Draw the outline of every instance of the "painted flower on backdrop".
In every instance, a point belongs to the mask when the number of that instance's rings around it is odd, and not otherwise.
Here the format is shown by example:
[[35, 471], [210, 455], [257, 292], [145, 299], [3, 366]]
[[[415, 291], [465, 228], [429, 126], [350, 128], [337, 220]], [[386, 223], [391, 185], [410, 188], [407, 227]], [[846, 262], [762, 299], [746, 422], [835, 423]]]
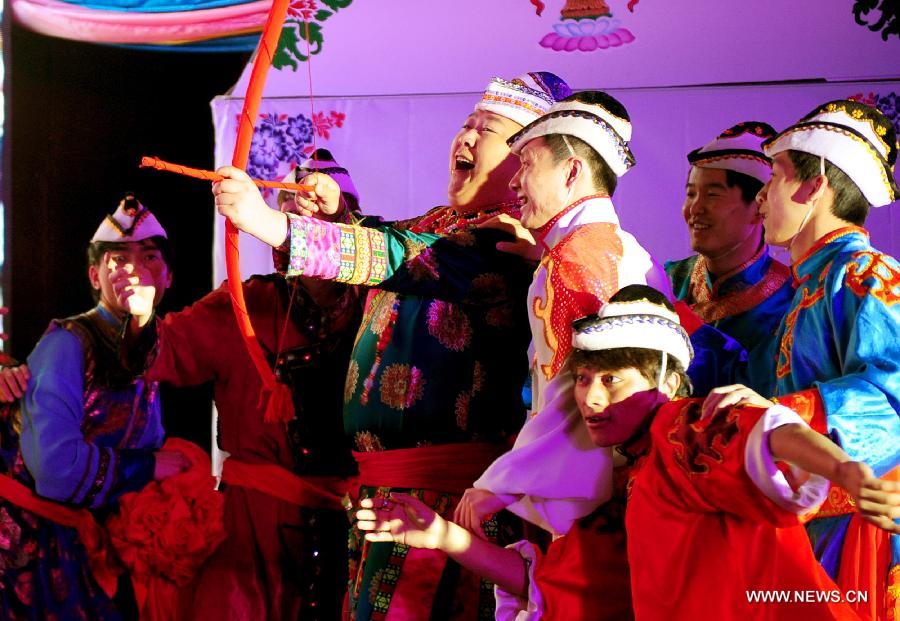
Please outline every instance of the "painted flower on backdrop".
[[313, 116], [313, 125], [318, 136], [326, 139], [330, 139], [330, 130], [334, 128], [338, 128], [342, 127], [346, 116], [344, 113], [337, 112], [332, 110], [327, 113], [323, 112], [316, 112]]
[[278, 70], [289, 68], [293, 71], [297, 71], [302, 63], [306, 63], [310, 56], [321, 53], [324, 45], [323, 28], [322, 24], [342, 9], [349, 7], [353, 0], [292, 0], [289, 6], [280, 38], [272, 60], [272, 67]]
[[900, 37], [900, 0], [855, 0], [853, 7], [853, 12], [856, 23], [862, 26], [866, 26], [873, 32], [881, 32], [881, 38], [886, 42], [891, 35]]
[[[556, 51], [575, 52], [593, 52], [620, 47], [634, 41], [635, 37], [629, 29], [622, 27], [622, 20], [614, 17], [606, 0], [567, 0], [561, 11], [560, 20], [553, 25], [553, 31], [545, 35], [539, 43], [542, 47]], [[638, 0], [630, 0], [627, 4], [628, 11], [633, 11]]]
[[900, 136], [900, 94], [895, 92], [891, 92], [884, 94], [879, 94], [874, 92], [864, 93], [860, 92], [852, 95], [849, 99], [875, 107], [881, 111], [890, 121], [894, 127], [899, 138]]
[[[537, 16], [541, 16], [545, 6], [544, 2], [541, 0], [529, 0], [531, 4], [535, 7], [535, 12]], [[634, 7], [638, 4], [640, 0], [629, 0], [627, 7], [629, 11], [634, 12]]]
[[317, 5], [316, 0], [295, 0], [288, 5], [287, 14], [288, 18], [298, 19], [302, 21], [308, 21], [313, 19], [318, 8]]
[[[289, 170], [308, 157], [316, 147], [316, 138], [330, 139], [334, 129], [343, 127], [346, 114], [332, 110], [317, 112], [310, 118], [301, 113], [294, 115], [261, 113], [253, 137], [247, 167], [248, 174], [255, 178], [270, 180], [277, 180], [283, 178]], [[269, 189], [263, 189], [263, 195], [269, 195], [273, 191]]]

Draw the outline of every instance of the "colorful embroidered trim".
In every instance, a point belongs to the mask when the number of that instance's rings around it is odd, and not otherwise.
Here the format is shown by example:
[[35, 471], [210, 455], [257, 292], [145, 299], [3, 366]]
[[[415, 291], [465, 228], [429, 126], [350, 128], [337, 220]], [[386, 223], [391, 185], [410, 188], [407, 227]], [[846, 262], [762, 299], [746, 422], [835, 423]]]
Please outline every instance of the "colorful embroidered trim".
[[791, 277], [790, 268], [773, 260], [761, 280], [746, 288], [721, 296], [717, 295], [718, 285], [730, 277], [742, 271], [757, 261], [765, 251], [764, 247], [755, 257], [738, 268], [718, 278], [710, 290], [706, 276], [708, 271], [704, 256], [698, 257], [691, 274], [691, 296], [694, 300], [691, 309], [706, 322], [710, 323], [749, 311], [762, 303], [779, 290]]
[[92, 506], [97, 498], [103, 490], [111, 471], [115, 473], [115, 467], [112, 450], [111, 448], [102, 448], [100, 451], [100, 457], [96, 474], [95, 479], [84, 500], [84, 504], [88, 506]]
[[887, 128], [880, 124], [876, 124], [876, 119], [869, 117], [865, 117], [857, 106], [861, 105], [857, 102], [850, 102], [846, 101], [839, 104], [838, 102], [832, 102], [825, 106], [824, 110], [817, 111], [819, 114], [824, 113], [845, 112], [856, 121], [866, 121], [871, 127], [873, 132], [888, 154], [893, 147], [886, 142], [884, 137], [887, 133]]
[[688, 156], [688, 159], [691, 164], [698, 165], [704, 163], [714, 162], [723, 160], [742, 159], [760, 162], [771, 167], [771, 159], [763, 155], [748, 151], [742, 152], [735, 150], [731, 152], [723, 151], [713, 152], [693, 153]]
[[791, 373], [792, 366], [791, 365], [795, 326], [801, 310], [810, 308], [824, 298], [824, 286], [820, 284], [821, 285], [810, 294], [807, 289], [803, 289], [801, 301], [788, 314], [785, 320], [785, 330], [779, 346], [779, 350], [776, 365], [776, 377], [780, 379], [785, 377]]
[[537, 115], [541, 115], [545, 113], [545, 110], [538, 107], [523, 99], [516, 98], [489, 93], [485, 93], [483, 96], [482, 101], [488, 103], [496, 103], [525, 109]]
[[313, 218], [288, 214], [290, 235], [290, 261], [287, 276], [305, 275], [352, 284], [378, 285], [387, 277], [387, 255], [385, 234], [379, 230], [361, 226], [326, 222]]
[[288, 243], [290, 252], [286, 275], [291, 276], [302, 275], [306, 264], [307, 256], [307, 230], [303, 223], [298, 217], [288, 213], [289, 235]]
[[409, 228], [410, 231], [418, 233], [434, 233], [443, 235], [473, 228], [486, 221], [500, 214], [508, 214], [517, 219], [521, 216], [517, 200], [493, 205], [476, 211], [461, 213], [456, 207], [438, 207], [425, 214], [420, 220]]
[[[532, 88], [518, 82], [505, 80], [498, 77], [492, 78], [489, 88], [495, 84], [507, 89], [520, 92], [542, 100], [546, 103], [548, 107], [555, 103], [553, 98], [548, 94]], [[540, 113], [544, 113], [546, 109], [540, 111]], [[534, 74], [530, 74], [534, 78]]]
[[854, 294], [861, 298], [871, 295], [887, 306], [891, 306], [900, 301], [900, 266], [891, 256], [875, 251], [862, 251], [852, 254], [852, 261], [847, 264], [844, 283]]
[[805, 262], [825, 246], [843, 237], [854, 234], [862, 234], [868, 241], [869, 233], [864, 229], [857, 226], [850, 226], [844, 228], [838, 229], [829, 233], [817, 240], [811, 248], [801, 257], [792, 263], [792, 270], [795, 287], [798, 287], [809, 279], [809, 275], [800, 276], [800, 271]]

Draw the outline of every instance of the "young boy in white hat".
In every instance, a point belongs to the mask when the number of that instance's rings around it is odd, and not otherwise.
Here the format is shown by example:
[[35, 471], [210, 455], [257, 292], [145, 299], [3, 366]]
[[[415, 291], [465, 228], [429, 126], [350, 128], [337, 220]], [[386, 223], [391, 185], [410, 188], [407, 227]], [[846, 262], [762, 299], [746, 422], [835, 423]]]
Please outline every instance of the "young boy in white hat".
[[[700, 399], [678, 399], [686, 393], [685, 369], [693, 355], [689, 339], [666, 297], [649, 287], [632, 284], [614, 295], [598, 314], [574, 323], [569, 365], [576, 380], [572, 389], [581, 420], [594, 445], [613, 448], [616, 456], [615, 491], [611, 499], [552, 543], [545, 555], [524, 540], [504, 550], [441, 518], [412, 496], [397, 494], [382, 502], [367, 500], [356, 518], [371, 541], [394, 541], [443, 551], [497, 583], [497, 619], [523, 621], [691, 620], [796, 619], [857, 619], [812, 554], [798, 516], [824, 500], [830, 478], [849, 489], [866, 519], [883, 528], [900, 530], [888, 517], [900, 507], [900, 485], [874, 479], [870, 469], [812, 430], [795, 412], [763, 400], [729, 408], [702, 419]], [[747, 594], [776, 588], [805, 600], [758, 604]], [[775, 462], [790, 461], [794, 476], [809, 475], [803, 484], [791, 487]], [[807, 591], [817, 594], [805, 601]]]

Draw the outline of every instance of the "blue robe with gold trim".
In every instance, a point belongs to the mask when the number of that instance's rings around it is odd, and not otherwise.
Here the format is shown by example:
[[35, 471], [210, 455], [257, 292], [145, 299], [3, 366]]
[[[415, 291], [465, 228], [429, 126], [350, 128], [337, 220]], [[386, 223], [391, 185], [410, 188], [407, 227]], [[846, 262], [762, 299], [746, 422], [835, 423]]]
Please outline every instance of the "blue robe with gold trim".
[[773, 375], [775, 334], [793, 296], [793, 286], [789, 268], [770, 256], [764, 244], [750, 261], [725, 274], [716, 277], [708, 272], [704, 258], [697, 254], [678, 261], [669, 261], [665, 265], [676, 299], [686, 302], [701, 319], [737, 341], [747, 351], [751, 361], [750, 367], [754, 372], [748, 376], [736, 375], [728, 383], [739, 381], [750, 386], [762, 394], [769, 395], [774, 391]]
[[[821, 239], [792, 268], [797, 289], [790, 308], [777, 333], [776, 395], [784, 395], [812, 388], [819, 407], [823, 410], [828, 434], [855, 460], [864, 461], [874, 469], [876, 476], [883, 476], [900, 466], [900, 262], [872, 248], [866, 231], [856, 226], [833, 231]], [[839, 574], [845, 538], [852, 515], [834, 511], [831, 516], [813, 519], [807, 527], [818, 557], [833, 578]], [[895, 577], [900, 556], [900, 537], [892, 536], [891, 544]]]

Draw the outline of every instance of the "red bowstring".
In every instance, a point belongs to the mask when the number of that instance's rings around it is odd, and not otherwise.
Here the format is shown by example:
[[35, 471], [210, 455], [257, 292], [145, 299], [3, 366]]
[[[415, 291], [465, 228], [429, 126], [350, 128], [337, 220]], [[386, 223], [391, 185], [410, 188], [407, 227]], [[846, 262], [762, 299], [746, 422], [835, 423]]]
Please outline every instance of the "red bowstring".
[[[264, 418], [266, 422], [287, 422], [295, 416], [290, 390], [285, 385], [278, 382], [258, 341], [247, 310], [243, 290], [239, 258], [239, 232], [230, 220], [226, 219], [225, 244], [226, 266], [228, 285], [234, 313], [245, 345], [263, 384], [260, 401], [267, 400]], [[241, 114], [232, 162], [236, 168], [245, 169], [249, 156], [255, 124], [266, 76], [273, 60], [273, 51], [277, 45], [286, 16], [289, 0], [274, 0], [265, 25], [256, 54]]]
[[[317, 131], [315, 125], [315, 111], [314, 104], [311, 62], [311, 49], [309, 31], [309, 19], [304, 14], [305, 34], [307, 53], [307, 61], [310, 107], [310, 119], [313, 128], [312, 137], [312, 157], [314, 164], [312, 168], [316, 168], [315, 163], [317, 160]], [[280, 357], [283, 350], [284, 339], [291, 320], [291, 311], [296, 295], [297, 290], [300, 285], [300, 279], [295, 277], [290, 289], [291, 293], [289, 298], [284, 321], [277, 340], [275, 357], [276, 363]], [[311, 190], [316, 186], [303, 186]]]

